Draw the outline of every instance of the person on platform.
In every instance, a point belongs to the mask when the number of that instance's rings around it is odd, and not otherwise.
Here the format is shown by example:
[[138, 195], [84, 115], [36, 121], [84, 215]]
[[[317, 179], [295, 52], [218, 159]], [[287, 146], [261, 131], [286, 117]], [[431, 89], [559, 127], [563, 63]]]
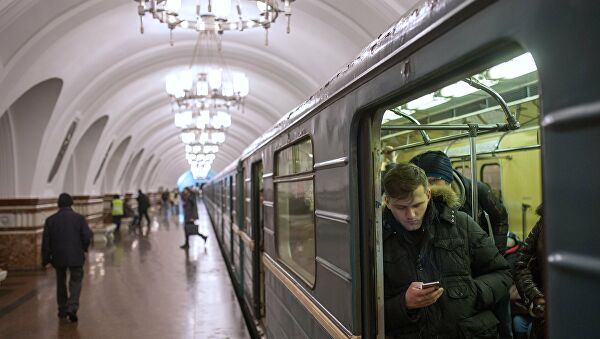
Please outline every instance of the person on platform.
[[204, 240], [205, 244], [208, 236], [203, 234], [198, 231], [198, 227], [196, 224], [198, 217], [197, 202], [196, 197], [193, 191], [188, 187], [186, 187], [183, 192], [182, 196], [182, 200], [184, 212], [184, 221], [185, 243], [179, 248], [185, 249], [189, 249], [189, 235], [198, 235]]
[[[78, 321], [77, 312], [79, 308], [79, 301], [84, 273], [83, 268], [85, 260], [85, 254], [90, 244], [92, 233], [86, 221], [85, 217], [72, 210], [73, 200], [68, 193], [61, 193], [58, 199], [59, 211], [45, 220], [42, 245], [42, 264], [44, 268], [51, 263], [56, 272], [56, 290], [59, 318], [69, 318], [73, 323]], [[67, 272], [70, 274], [67, 282]]]
[[117, 226], [116, 227], [114, 232], [118, 235], [120, 231], [121, 221], [125, 213], [124, 212], [124, 201], [120, 197], [118, 194], [115, 194], [111, 202], [112, 218], [113, 223]]

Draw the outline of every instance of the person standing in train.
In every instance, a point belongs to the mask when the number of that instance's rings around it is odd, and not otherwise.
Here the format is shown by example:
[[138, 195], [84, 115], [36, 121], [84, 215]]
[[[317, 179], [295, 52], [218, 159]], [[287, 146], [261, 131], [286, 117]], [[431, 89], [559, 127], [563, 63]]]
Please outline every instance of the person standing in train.
[[[42, 265], [44, 269], [50, 262], [56, 271], [58, 314], [59, 318], [69, 318], [73, 323], [78, 321], [77, 313], [79, 306], [79, 301], [84, 273], [83, 268], [85, 256], [92, 237], [92, 233], [84, 216], [75, 212], [71, 207], [73, 203], [72, 197], [66, 193], [61, 193], [58, 199], [59, 211], [45, 220], [42, 245]], [[69, 271], [68, 288], [67, 292], [67, 271]]]
[[539, 339], [546, 338], [545, 321], [546, 307], [545, 287], [544, 282], [545, 276], [546, 258], [544, 242], [543, 204], [536, 209], [536, 214], [541, 216], [527, 238], [515, 265], [513, 272], [517, 289], [530, 314], [533, 318], [533, 324], [530, 338]]
[[[477, 216], [472, 216], [472, 209], [471, 198], [473, 182], [458, 172], [453, 170], [450, 160], [446, 154], [440, 151], [428, 151], [412, 158], [410, 162], [418, 166], [424, 170], [431, 185], [435, 185], [452, 187], [453, 179], [456, 175], [465, 189], [465, 201], [459, 209], [474, 218], [481, 227], [493, 240], [500, 253], [503, 253], [506, 248], [508, 227], [508, 216], [504, 206], [485, 183], [478, 181], [476, 183], [478, 198], [479, 211]], [[510, 296], [503, 300], [501, 300], [494, 311], [496, 316], [500, 322], [498, 328], [501, 339], [509, 339], [513, 337], [512, 324], [512, 320], [510, 310]], [[484, 215], [484, 212], [488, 214], [490, 222], [490, 227], [487, 227], [488, 223]], [[489, 234], [490, 229], [493, 234]]]
[[386, 335], [395, 338], [472, 338], [477, 337], [496, 338], [498, 321], [492, 310], [498, 301], [508, 296], [508, 289], [512, 282], [509, 265], [488, 237], [470, 216], [458, 210], [458, 197], [448, 186], [430, 186], [425, 172], [414, 164], [400, 163], [386, 174], [384, 180], [383, 243], [385, 317]]
[[198, 227], [195, 223], [198, 218], [197, 201], [194, 192], [188, 187], [186, 187], [183, 192], [182, 196], [182, 200], [184, 212], [184, 223], [185, 243], [179, 248], [185, 249], [189, 249], [189, 235], [198, 235], [204, 240], [205, 244], [208, 236], [203, 234], [198, 231]]
[[440, 151], [428, 151], [412, 158], [410, 161], [424, 170], [427, 175], [431, 185], [442, 185], [451, 186], [455, 176], [459, 178], [465, 189], [465, 200], [463, 204], [459, 209], [474, 218], [486, 233], [488, 233], [487, 222], [483, 212], [488, 214], [490, 221], [493, 239], [496, 246], [501, 253], [505, 250], [507, 241], [508, 223], [508, 215], [505, 207], [485, 183], [478, 181], [476, 182], [478, 197], [478, 201], [479, 211], [477, 216], [472, 215], [471, 197], [473, 184], [472, 181], [453, 169], [450, 160], [446, 154]]
[[387, 172], [396, 166], [395, 157], [395, 153], [392, 146], [387, 145], [389, 146], [385, 146], [381, 152], [383, 158], [381, 166], [381, 180], [382, 186], [381, 190], [383, 193], [383, 179], [385, 176]]

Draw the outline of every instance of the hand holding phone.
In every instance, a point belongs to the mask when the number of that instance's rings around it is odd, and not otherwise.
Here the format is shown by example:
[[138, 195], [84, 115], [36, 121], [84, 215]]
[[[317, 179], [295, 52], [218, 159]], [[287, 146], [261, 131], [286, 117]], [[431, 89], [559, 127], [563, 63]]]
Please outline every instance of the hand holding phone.
[[427, 283], [419, 282], [412, 282], [410, 286], [407, 289], [405, 296], [405, 300], [407, 309], [415, 309], [419, 308], [426, 307], [436, 302], [442, 295], [444, 290], [439, 281]]
[[435, 281], [435, 282], [424, 283], [421, 285], [421, 289], [427, 289], [432, 288], [436, 290], [440, 288], [441, 288], [441, 284], [439, 281]]

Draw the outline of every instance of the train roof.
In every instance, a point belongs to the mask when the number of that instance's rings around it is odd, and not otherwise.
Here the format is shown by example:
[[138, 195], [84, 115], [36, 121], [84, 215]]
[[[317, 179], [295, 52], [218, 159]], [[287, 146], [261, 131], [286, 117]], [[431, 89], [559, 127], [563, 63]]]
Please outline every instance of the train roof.
[[387, 63], [391, 60], [401, 51], [412, 45], [420, 38], [434, 29], [449, 17], [475, 3], [484, 2], [480, 0], [426, 0], [417, 4], [366, 47], [349, 63], [343, 67], [312, 96], [279, 119], [272, 128], [259, 137], [244, 150], [240, 159], [243, 160], [292, 125], [319, 108], [331, 102], [343, 91], [353, 86], [358, 86], [365, 77], [377, 69], [384, 70]]
[[212, 178], [208, 181], [210, 182], [216, 179], [218, 179], [226, 175], [236, 169], [241, 159], [239, 158], [238, 158], [228, 165], [222, 170], [218, 173]]

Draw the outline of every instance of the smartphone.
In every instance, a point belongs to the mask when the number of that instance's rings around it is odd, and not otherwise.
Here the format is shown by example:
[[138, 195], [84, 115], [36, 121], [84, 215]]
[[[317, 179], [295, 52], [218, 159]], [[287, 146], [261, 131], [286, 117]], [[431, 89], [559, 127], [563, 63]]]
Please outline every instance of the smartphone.
[[436, 282], [423, 283], [421, 287], [421, 289], [427, 289], [432, 288], [437, 289], [441, 288], [441, 283], [438, 281], [434, 281]]

